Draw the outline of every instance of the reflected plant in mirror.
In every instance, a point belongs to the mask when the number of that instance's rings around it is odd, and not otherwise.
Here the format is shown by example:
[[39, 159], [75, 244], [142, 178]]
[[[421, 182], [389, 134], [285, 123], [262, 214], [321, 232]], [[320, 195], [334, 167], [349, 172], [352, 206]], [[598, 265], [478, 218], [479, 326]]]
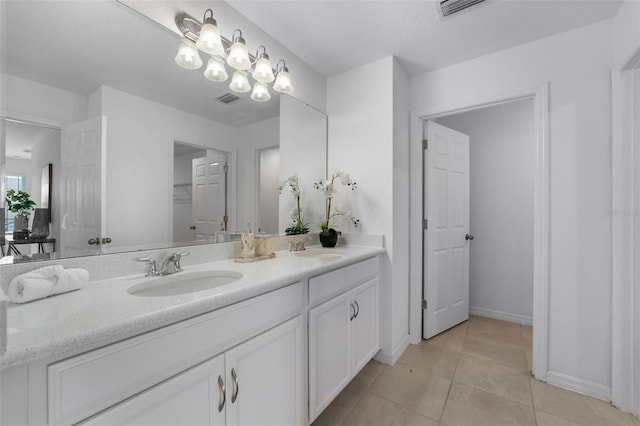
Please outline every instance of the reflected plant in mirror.
[[9, 211], [16, 214], [14, 218], [14, 230], [19, 231], [26, 230], [28, 227], [28, 217], [35, 208], [36, 203], [30, 199], [30, 194], [24, 191], [16, 191], [12, 189], [6, 193], [5, 200]]
[[291, 175], [278, 186], [277, 190], [281, 195], [285, 185], [288, 185], [290, 190], [296, 201], [296, 204], [291, 212], [291, 217], [293, 224], [289, 227], [285, 229], [285, 235], [294, 235], [305, 234], [309, 232], [309, 227], [303, 222], [301, 205], [300, 200], [301, 192], [297, 175]]

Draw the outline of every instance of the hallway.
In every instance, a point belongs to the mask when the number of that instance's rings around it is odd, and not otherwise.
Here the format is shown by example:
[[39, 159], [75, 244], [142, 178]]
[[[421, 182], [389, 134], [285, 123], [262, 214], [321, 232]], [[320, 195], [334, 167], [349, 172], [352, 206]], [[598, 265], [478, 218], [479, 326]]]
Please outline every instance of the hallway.
[[532, 327], [476, 316], [472, 316], [469, 320], [419, 345], [411, 345], [392, 368], [372, 360], [318, 418], [312, 426], [419, 425], [429, 426], [444, 425], [485, 425], [489, 426], [512, 425], [585, 425], [640, 425], [640, 420], [624, 413], [605, 402], [540, 382], [530, 377]]

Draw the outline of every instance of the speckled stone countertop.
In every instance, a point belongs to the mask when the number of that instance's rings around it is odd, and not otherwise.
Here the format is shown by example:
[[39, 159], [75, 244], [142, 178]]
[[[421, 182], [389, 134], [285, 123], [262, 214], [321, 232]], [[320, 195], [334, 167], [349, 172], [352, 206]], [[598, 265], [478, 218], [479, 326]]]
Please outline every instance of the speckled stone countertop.
[[93, 349], [171, 324], [274, 290], [304, 279], [384, 253], [383, 247], [343, 246], [336, 249], [343, 253], [341, 257], [325, 258], [299, 256], [287, 251], [276, 252], [276, 258], [252, 263], [237, 263], [232, 259], [223, 260], [184, 267], [185, 273], [210, 270], [236, 271], [244, 275], [238, 281], [216, 288], [181, 295], [157, 297], [143, 297], [131, 295], [127, 291], [128, 287], [158, 278], [139, 274], [106, 280], [90, 282], [84, 289], [19, 305], [11, 303], [7, 311], [7, 348], [0, 365], [2, 370], [24, 365], [44, 359], [60, 358]]

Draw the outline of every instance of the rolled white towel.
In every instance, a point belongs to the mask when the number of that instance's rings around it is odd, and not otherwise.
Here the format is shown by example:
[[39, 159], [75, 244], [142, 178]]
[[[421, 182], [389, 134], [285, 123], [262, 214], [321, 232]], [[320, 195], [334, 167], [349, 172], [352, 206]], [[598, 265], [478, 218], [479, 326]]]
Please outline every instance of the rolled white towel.
[[65, 270], [59, 264], [42, 268], [17, 276], [10, 282], [8, 294], [9, 300], [14, 303], [23, 303], [47, 297], [52, 295], [66, 292], [81, 288], [88, 282], [89, 273], [83, 269], [69, 269]]

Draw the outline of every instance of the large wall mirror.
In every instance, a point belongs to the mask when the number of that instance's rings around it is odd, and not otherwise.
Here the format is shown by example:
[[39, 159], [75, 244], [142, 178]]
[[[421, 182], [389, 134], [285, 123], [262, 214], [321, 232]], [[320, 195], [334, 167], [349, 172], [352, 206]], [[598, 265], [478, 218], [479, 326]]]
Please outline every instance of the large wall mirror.
[[[326, 115], [291, 96], [273, 93], [269, 102], [253, 102], [247, 94], [232, 93], [228, 83], [214, 83], [204, 78], [201, 71], [189, 71], [175, 65], [174, 58], [180, 38], [178, 34], [118, 2], [107, 0], [87, 1], [54, 1], [2, 2], [2, 103], [0, 107], [0, 154], [2, 225], [3, 263], [187, 245], [199, 240], [205, 243], [227, 241], [249, 223], [253, 229], [272, 234], [281, 234], [289, 214], [286, 203], [276, 190], [278, 182], [305, 164], [303, 172], [317, 178], [326, 174]], [[48, 210], [49, 234], [38, 241], [21, 241], [16, 229], [15, 214], [7, 209], [4, 195], [11, 190], [28, 192], [37, 209]], [[43, 194], [43, 167], [48, 174], [51, 195]], [[239, 97], [229, 104], [219, 99], [230, 93]], [[310, 220], [322, 208], [310, 206], [308, 212]], [[304, 154], [313, 153], [313, 163], [307, 166]], [[31, 231], [34, 216], [32, 212], [28, 226]], [[305, 141], [303, 150], [296, 141]]]

